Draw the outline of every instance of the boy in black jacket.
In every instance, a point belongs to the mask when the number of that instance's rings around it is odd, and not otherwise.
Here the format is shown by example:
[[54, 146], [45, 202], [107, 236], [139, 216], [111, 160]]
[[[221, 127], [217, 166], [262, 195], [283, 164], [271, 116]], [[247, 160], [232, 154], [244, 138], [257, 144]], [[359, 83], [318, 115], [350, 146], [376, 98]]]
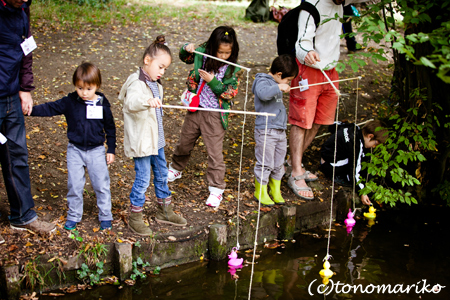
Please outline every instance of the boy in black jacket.
[[[76, 91], [69, 94], [61, 99], [54, 102], [50, 102], [33, 107], [31, 116], [52, 116], [64, 114], [68, 125], [67, 135], [69, 140], [67, 152], [68, 184], [68, 192], [67, 196], [68, 208], [67, 219], [64, 228], [72, 231], [81, 220], [83, 212], [83, 193], [85, 182], [85, 167], [89, 174], [93, 188], [96, 194], [99, 211], [100, 226], [102, 230], [111, 228], [112, 215], [111, 208], [110, 179], [107, 164], [113, 163], [115, 158], [116, 134], [114, 119], [111, 112], [110, 104], [104, 95], [96, 91], [101, 85], [101, 77], [100, 70], [91, 63], [83, 63], [74, 71], [73, 81]], [[108, 148], [105, 160], [105, 135]]]
[[[321, 170], [328, 178], [332, 178], [333, 170], [333, 165], [335, 168], [335, 182], [345, 186], [353, 186], [352, 182], [355, 180], [356, 190], [358, 192], [365, 187], [362, 183], [357, 184], [361, 177], [361, 162], [366, 159], [366, 155], [370, 148], [374, 148], [380, 144], [384, 143], [387, 138], [387, 131], [379, 120], [367, 122], [361, 130], [356, 124], [347, 124], [343, 123], [337, 124], [338, 128], [337, 135], [337, 144], [336, 159], [334, 164], [335, 128], [336, 125], [330, 125], [330, 131], [333, 135], [325, 141], [321, 148]], [[361, 202], [366, 205], [371, 205], [368, 195], [361, 195]], [[352, 162], [355, 157], [355, 163]], [[355, 125], [356, 127], [356, 135], [355, 132]], [[380, 126], [382, 128], [377, 130]]]

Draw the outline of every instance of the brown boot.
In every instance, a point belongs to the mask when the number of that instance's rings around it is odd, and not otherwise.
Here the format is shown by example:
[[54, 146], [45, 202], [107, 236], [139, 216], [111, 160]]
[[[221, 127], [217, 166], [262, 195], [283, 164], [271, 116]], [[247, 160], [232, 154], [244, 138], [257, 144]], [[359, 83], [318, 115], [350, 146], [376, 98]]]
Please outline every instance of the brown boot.
[[164, 223], [177, 226], [186, 226], [187, 222], [184, 218], [178, 215], [173, 212], [173, 204], [165, 205], [165, 199], [158, 199], [158, 202], [162, 200], [163, 204], [158, 204], [157, 206], [157, 210], [155, 218], [155, 222], [156, 221], [160, 223]]
[[135, 233], [139, 235], [146, 236], [150, 236], [153, 234], [151, 229], [144, 223], [143, 218], [143, 213], [142, 211], [140, 212], [130, 212], [129, 221], [128, 227]]
[[53, 224], [45, 221], [41, 221], [37, 219], [32, 222], [25, 225], [18, 225], [10, 224], [10, 227], [15, 230], [25, 231], [30, 230], [37, 233], [44, 234], [50, 234], [52, 233], [56, 230], [56, 226]]

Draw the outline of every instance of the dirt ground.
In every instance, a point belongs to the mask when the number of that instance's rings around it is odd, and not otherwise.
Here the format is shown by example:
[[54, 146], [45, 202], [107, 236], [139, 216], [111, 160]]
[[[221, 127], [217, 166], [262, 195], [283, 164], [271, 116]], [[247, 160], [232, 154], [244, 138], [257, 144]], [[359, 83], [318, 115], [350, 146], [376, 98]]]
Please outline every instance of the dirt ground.
[[[84, 61], [91, 61], [99, 67], [102, 73], [103, 82], [101, 90], [111, 102], [117, 129], [116, 161], [109, 167], [114, 221], [112, 231], [100, 232], [95, 195], [87, 177], [84, 202], [84, 215], [78, 229], [85, 242], [109, 242], [119, 239], [130, 242], [143, 239], [127, 229], [130, 190], [134, 179], [134, 163], [123, 153], [123, 124], [122, 105], [117, 96], [127, 77], [139, 67], [144, 49], [158, 34], [165, 34], [173, 55], [173, 62], [163, 80], [166, 104], [179, 105], [179, 97], [185, 87], [185, 80], [191, 67], [178, 60], [178, 48], [186, 42], [200, 43], [206, 40], [213, 28], [223, 24], [207, 20], [198, 20], [194, 23], [175, 19], [129, 26], [110, 25], [103, 29], [84, 24], [81, 31], [63, 26], [54, 26], [44, 21], [34, 22], [33, 29], [38, 48], [34, 53], [34, 72], [36, 89], [33, 96], [36, 105], [56, 100], [73, 91], [72, 75], [77, 65]], [[9, 207], [3, 180], [0, 181], [0, 232], [6, 241], [1, 247], [0, 264], [22, 262], [41, 254], [65, 255], [75, 253], [78, 247], [63, 228], [67, 209], [66, 199], [67, 182], [66, 150], [68, 140], [66, 134], [67, 125], [62, 115], [50, 118], [26, 117], [26, 121], [32, 194], [35, 200], [35, 208], [40, 218], [55, 223], [58, 227], [57, 233], [50, 238], [36, 235], [31, 232], [17, 233], [10, 229], [8, 221]], [[182, 178], [169, 185], [173, 193], [176, 210], [186, 218], [189, 226], [225, 223], [236, 215], [243, 115], [232, 115], [224, 143], [224, 157], [227, 167], [226, 176], [227, 186], [221, 206], [215, 210], [204, 205], [209, 193], [206, 178], [206, 149], [200, 137]], [[264, 24], [249, 23], [245, 27], [235, 26], [240, 46], [239, 63], [252, 69], [248, 74], [243, 74], [239, 93], [235, 99], [235, 110], [245, 110], [254, 111], [251, 87], [256, 73], [267, 72], [271, 62], [276, 57], [276, 23], [271, 22]], [[355, 80], [341, 83], [340, 91], [346, 94], [341, 99], [339, 120], [353, 122], [355, 118], [355, 104], [358, 92], [358, 123], [375, 117], [378, 105], [387, 98], [391, 71], [387, 67], [387, 63], [376, 65], [370, 63], [354, 75], [349, 67], [339, 76], [344, 78], [363, 76], [358, 86]], [[254, 116], [247, 116], [245, 126], [240, 195], [241, 218], [256, 212], [258, 203], [253, 200], [254, 184], [253, 170], [254, 162]], [[164, 121], [166, 144], [166, 156], [169, 163], [180, 133], [185, 111], [165, 109]], [[148, 191], [149, 201], [144, 205], [150, 228], [157, 233], [166, 233], [184, 229], [172, 226], [161, 226], [153, 220], [156, 209], [154, 192], [151, 186]], [[325, 138], [317, 138], [305, 155], [304, 161], [307, 169], [314, 172], [318, 170], [320, 144]], [[288, 204], [299, 204], [303, 202], [293, 194], [284, 180], [282, 192]], [[315, 201], [330, 201], [330, 190], [315, 191]], [[349, 60], [343, 39], [341, 45], [341, 60]], [[318, 172], [320, 182], [327, 187], [331, 184]], [[288, 95], [284, 96], [285, 103], [288, 108]], [[322, 127], [319, 135], [328, 130]]]

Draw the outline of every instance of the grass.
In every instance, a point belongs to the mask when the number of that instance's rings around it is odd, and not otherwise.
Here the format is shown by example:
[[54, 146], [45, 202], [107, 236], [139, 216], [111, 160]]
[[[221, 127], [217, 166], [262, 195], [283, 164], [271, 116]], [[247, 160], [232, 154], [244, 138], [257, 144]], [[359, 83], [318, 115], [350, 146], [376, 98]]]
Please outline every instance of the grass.
[[82, 28], [84, 24], [89, 24], [101, 27], [109, 25], [127, 25], [145, 23], [149, 23], [158, 26], [158, 24], [173, 20], [194, 21], [198, 19], [206, 19], [223, 23], [246, 27], [255, 24], [244, 19], [245, 9], [250, 2], [244, 1], [235, 1], [231, 2], [215, 1], [197, 1], [181, 0], [173, 1], [151, 0], [144, 0], [140, 1], [134, 0], [111, 0], [106, 4], [99, 4], [94, 6], [88, 5], [78, 5], [78, 2], [73, 0], [43, 0], [34, 2], [33, 1], [32, 14], [33, 23], [39, 20], [49, 22], [57, 27], [61, 25], [77, 28]]

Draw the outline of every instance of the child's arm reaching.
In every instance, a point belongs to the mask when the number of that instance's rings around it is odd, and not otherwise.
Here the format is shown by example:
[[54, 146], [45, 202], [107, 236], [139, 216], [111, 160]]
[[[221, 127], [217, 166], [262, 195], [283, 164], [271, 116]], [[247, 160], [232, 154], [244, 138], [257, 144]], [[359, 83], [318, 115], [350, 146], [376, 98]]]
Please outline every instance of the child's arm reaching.
[[148, 105], [153, 108], [160, 108], [162, 105], [161, 100], [158, 98], [151, 98], [147, 100]]
[[366, 205], [371, 205], [371, 202], [368, 196], [366, 195], [361, 195], [360, 198], [362, 203]]
[[48, 117], [53, 116], [64, 114], [65, 108], [65, 101], [66, 97], [63, 98], [53, 102], [49, 102], [35, 106], [33, 108], [31, 112], [31, 116], [39, 116], [43, 117], [48, 116]]
[[269, 101], [273, 99], [280, 91], [289, 90], [290, 86], [286, 84], [284, 84], [270, 85], [269, 81], [263, 79], [263, 80], [256, 81], [256, 83], [253, 89], [254, 94], [262, 101]]
[[186, 63], [186, 64], [190, 64], [194, 63], [194, 58], [195, 56], [193, 52], [195, 49], [195, 45], [192, 43], [188, 44], [186, 44], [182, 46], [180, 50], [179, 55], [180, 60]]
[[278, 86], [280, 90], [281, 91], [286, 93], [290, 91], [290, 85], [282, 83], [283, 84], [278, 84]]

